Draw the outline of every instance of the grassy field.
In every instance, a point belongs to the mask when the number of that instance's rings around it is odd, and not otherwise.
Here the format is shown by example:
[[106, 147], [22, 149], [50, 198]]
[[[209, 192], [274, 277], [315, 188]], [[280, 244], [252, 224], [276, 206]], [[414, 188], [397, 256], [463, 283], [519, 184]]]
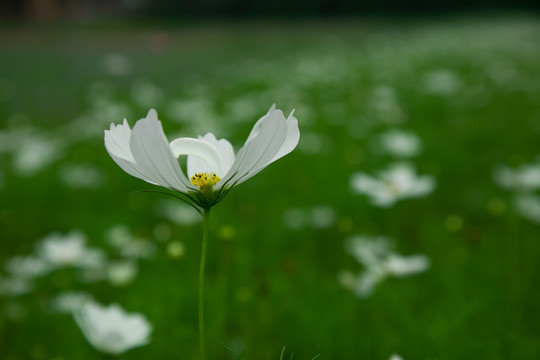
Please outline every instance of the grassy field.
[[[169, 139], [212, 133], [230, 140], [238, 152], [256, 120], [274, 103], [287, 114], [294, 108], [302, 136], [297, 149], [235, 189], [212, 210], [206, 292], [208, 358], [229, 359], [222, 343], [248, 359], [279, 359], [282, 347], [301, 360], [321, 354], [323, 359], [388, 359], [394, 352], [406, 359], [532, 359], [540, 357], [539, 201], [535, 194], [540, 186], [520, 184], [518, 167], [537, 162], [540, 127], [540, 23], [538, 17], [502, 16], [485, 18], [465, 16], [441, 19], [219, 24], [183, 26], [61, 26], [53, 28], [0, 28], [0, 257], [0, 357], [4, 359], [78, 360], [99, 358], [69, 315], [54, 309], [57, 296], [68, 291], [85, 292], [102, 304], [117, 303], [129, 311], [144, 314], [154, 328], [150, 343], [118, 357], [122, 359], [198, 359], [197, 284], [202, 225], [195, 212], [162, 195], [132, 192], [157, 188], [121, 171], [103, 147], [103, 131], [126, 117], [131, 126], [155, 107]], [[347, 240], [356, 235], [389, 237], [400, 255], [425, 254], [432, 263], [427, 272], [404, 278], [388, 276], [369, 296], [360, 297], [339, 282], [342, 271], [362, 272], [363, 267], [346, 249]], [[101, 249], [107, 259], [105, 268], [84, 271], [74, 265], [34, 276], [22, 289], [12, 285], [15, 275], [9, 259], [38, 253], [43, 239], [54, 233], [66, 234], [81, 231], [91, 248]], [[434, 191], [381, 208], [351, 187], [351, 177], [359, 171], [373, 177], [393, 163], [407, 161], [419, 174], [433, 177]], [[393, 153], [384, 147], [381, 138], [393, 129], [413, 135], [421, 144], [415, 156]], [[127, 250], [118, 244], [123, 238], [132, 242]], [[113, 265], [126, 265], [115, 273]]]

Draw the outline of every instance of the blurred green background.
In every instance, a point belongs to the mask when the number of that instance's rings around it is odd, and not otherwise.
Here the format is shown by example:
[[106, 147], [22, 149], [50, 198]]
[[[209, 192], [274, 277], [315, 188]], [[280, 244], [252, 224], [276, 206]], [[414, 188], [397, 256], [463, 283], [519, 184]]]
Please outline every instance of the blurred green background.
[[[4, 265], [12, 257], [33, 254], [39, 241], [53, 232], [83, 231], [90, 247], [103, 249], [112, 262], [124, 258], [110, 242], [116, 232], [124, 232], [151, 250], [136, 262], [137, 276], [119, 285], [106, 277], [90, 282], [75, 269], [60, 269], [35, 280], [25, 294], [0, 293], [0, 359], [97, 359], [70, 315], [54, 312], [50, 302], [64, 291], [84, 291], [103, 304], [117, 302], [129, 311], [143, 313], [154, 326], [151, 344], [125, 353], [120, 359], [197, 359], [197, 283], [201, 230], [196, 213], [159, 194], [131, 192], [155, 188], [124, 173], [109, 157], [103, 145], [103, 130], [126, 117], [131, 126], [155, 107], [169, 139], [212, 132], [231, 141], [238, 152], [256, 120], [274, 103], [287, 114], [294, 108], [302, 136], [297, 149], [233, 191], [212, 211], [207, 278], [207, 324], [210, 359], [228, 359], [221, 342], [249, 359], [278, 359], [282, 346], [297, 359], [311, 359], [319, 353], [326, 359], [386, 359], [395, 352], [407, 359], [532, 359], [540, 357], [539, 276], [538, 268], [540, 215], [516, 205], [516, 191], [499, 187], [492, 176], [499, 165], [516, 167], [536, 161], [540, 128], [540, 24], [537, 15], [466, 15], [419, 17], [277, 20], [207, 21], [178, 25], [171, 23], [33, 23], [4, 25], [0, 30], [0, 261]], [[366, 196], [353, 193], [349, 184], [352, 173], [359, 171], [374, 175], [396, 160], [382, 149], [377, 139], [390, 128], [413, 132], [421, 139], [422, 153], [409, 160], [421, 174], [433, 175], [437, 184], [433, 194], [417, 199], [406, 199], [389, 208], [374, 207]], [[363, 267], [343, 248], [347, 238], [356, 234], [389, 236], [400, 254], [426, 253], [433, 265], [426, 273], [404, 279], [390, 279], [378, 285], [372, 296], [361, 300], [339, 283], [338, 274], [345, 269], [358, 273]], [[8, 270], [0, 269], [0, 280], [8, 278]]]

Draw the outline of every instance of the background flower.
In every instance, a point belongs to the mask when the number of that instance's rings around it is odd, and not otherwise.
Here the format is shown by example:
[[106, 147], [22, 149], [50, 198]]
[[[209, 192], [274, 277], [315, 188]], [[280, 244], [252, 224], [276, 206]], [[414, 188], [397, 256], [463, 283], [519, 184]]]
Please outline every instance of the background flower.
[[108, 306], [104, 306], [91, 301], [86, 301], [74, 314], [74, 318], [87, 340], [95, 349], [108, 354], [117, 355], [121, 354], [135, 347], [146, 345], [149, 341], [149, 336], [152, 329], [150, 324], [143, 315], [135, 313], [128, 313], [117, 304], [113, 304]]

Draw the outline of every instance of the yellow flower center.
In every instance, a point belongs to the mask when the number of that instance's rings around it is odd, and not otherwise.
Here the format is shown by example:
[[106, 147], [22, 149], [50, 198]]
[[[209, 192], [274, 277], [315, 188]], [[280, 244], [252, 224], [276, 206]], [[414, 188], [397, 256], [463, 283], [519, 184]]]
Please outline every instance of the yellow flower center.
[[214, 185], [215, 184], [221, 180], [215, 173], [210, 174], [206, 173], [196, 173], [191, 177], [190, 181], [193, 185], [201, 187], [201, 188], [210, 183], [210, 185]]

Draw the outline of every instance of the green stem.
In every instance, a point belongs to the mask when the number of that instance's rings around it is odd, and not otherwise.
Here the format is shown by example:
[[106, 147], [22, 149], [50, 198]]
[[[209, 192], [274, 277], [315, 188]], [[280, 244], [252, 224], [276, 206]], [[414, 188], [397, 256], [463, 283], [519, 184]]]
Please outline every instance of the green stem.
[[206, 258], [208, 238], [208, 231], [210, 215], [210, 209], [204, 209], [203, 218], [203, 235], [201, 255], [200, 263], [199, 276], [199, 297], [198, 301], [199, 321], [199, 334], [200, 356], [200, 360], [205, 360], [204, 331], [204, 278]]

